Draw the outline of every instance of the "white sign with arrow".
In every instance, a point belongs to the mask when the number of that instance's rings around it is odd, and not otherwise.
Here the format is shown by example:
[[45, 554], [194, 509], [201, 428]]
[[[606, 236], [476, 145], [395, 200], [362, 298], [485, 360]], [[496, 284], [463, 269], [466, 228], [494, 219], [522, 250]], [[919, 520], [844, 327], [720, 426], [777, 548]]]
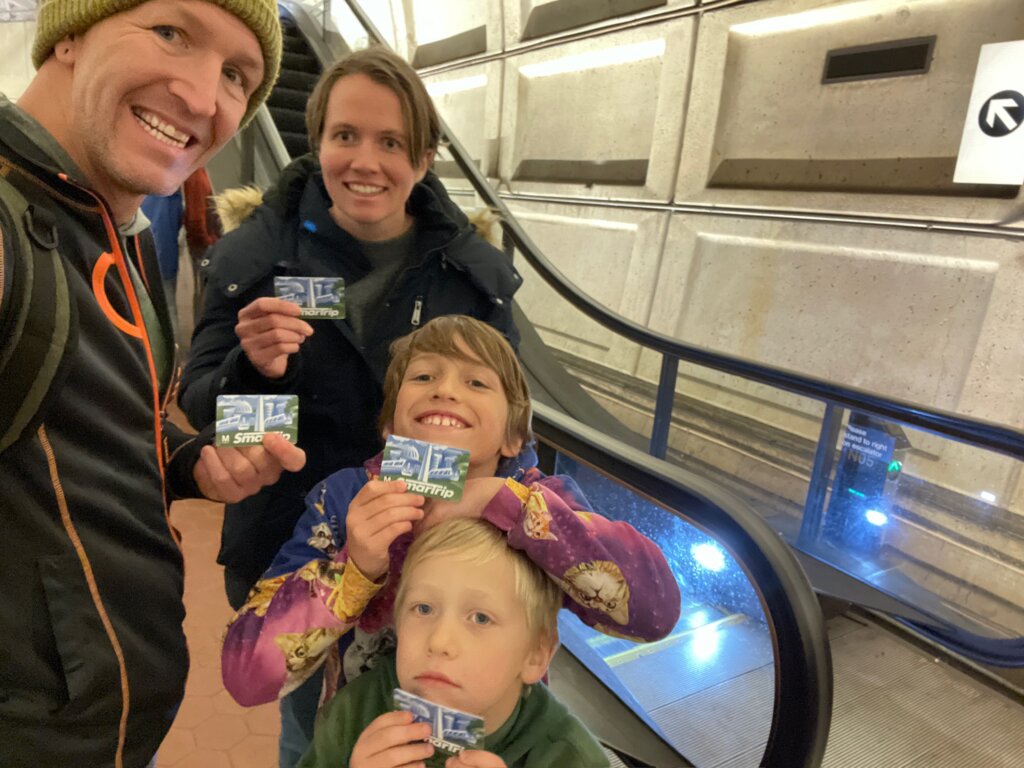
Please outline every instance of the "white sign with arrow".
[[1024, 115], [1024, 40], [982, 46], [971, 97], [967, 112], [954, 178], [955, 183], [1021, 185], [1024, 181]]

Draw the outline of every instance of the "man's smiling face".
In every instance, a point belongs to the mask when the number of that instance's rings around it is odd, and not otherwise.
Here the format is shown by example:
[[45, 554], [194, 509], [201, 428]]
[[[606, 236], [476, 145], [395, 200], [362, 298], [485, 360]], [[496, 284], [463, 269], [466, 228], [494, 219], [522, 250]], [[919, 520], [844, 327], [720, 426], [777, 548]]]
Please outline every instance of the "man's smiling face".
[[104, 196], [118, 217], [131, 213], [146, 194], [171, 194], [194, 169], [204, 165], [236, 132], [249, 100], [263, 78], [263, 58], [257, 37], [241, 20], [216, 5], [200, 0], [151, 0], [135, 8], [103, 19], [85, 32], [56, 43], [56, 59], [72, 69], [70, 111], [65, 126], [66, 136], [56, 136], [82, 170], [89, 184]]

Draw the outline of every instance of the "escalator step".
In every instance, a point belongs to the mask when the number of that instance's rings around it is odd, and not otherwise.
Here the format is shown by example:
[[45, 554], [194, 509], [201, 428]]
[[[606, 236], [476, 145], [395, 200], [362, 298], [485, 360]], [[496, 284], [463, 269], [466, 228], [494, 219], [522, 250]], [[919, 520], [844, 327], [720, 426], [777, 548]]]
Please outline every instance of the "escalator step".
[[288, 132], [305, 134], [306, 130], [305, 114], [296, 110], [273, 107], [269, 109], [275, 124], [281, 132]]
[[307, 41], [301, 36], [296, 34], [294, 35], [285, 35], [283, 38], [283, 50], [292, 53], [309, 54], [310, 50]]
[[282, 55], [281, 65], [283, 69], [288, 69], [312, 73], [319, 73], [320, 67], [316, 58], [313, 55], [293, 53], [285, 51]]
[[311, 73], [288, 70], [282, 70], [277, 85], [280, 87], [311, 93], [316, 83], [318, 76]]
[[288, 152], [290, 157], [295, 158], [307, 153], [310, 151], [309, 143], [305, 131], [301, 134], [281, 131], [280, 136]]
[[267, 100], [268, 107], [278, 107], [297, 111], [304, 112], [309, 96], [307, 92], [281, 87], [275, 87]]

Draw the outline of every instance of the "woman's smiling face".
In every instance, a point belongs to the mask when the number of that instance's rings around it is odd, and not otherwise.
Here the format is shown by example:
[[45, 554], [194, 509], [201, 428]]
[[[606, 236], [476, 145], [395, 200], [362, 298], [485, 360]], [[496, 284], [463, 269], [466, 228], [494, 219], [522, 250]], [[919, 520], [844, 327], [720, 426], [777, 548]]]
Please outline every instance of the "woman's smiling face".
[[424, 177], [432, 157], [431, 151], [414, 167], [408, 155], [408, 138], [399, 98], [391, 89], [374, 81], [363, 73], [341, 77], [333, 87], [328, 100], [319, 155], [325, 186], [332, 203], [331, 214], [337, 224], [359, 240], [374, 241], [392, 239], [402, 234], [411, 226], [412, 218], [406, 211], [406, 203], [415, 185]]

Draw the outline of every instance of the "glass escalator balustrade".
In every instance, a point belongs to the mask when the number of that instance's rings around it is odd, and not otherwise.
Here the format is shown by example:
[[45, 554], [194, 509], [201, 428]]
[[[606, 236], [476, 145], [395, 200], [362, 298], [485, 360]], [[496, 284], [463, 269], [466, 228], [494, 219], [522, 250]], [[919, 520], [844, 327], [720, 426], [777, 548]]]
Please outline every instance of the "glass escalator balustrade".
[[566, 610], [561, 613], [560, 630], [563, 645], [590, 668], [602, 682], [678, 750], [697, 765], [711, 765], [752, 752], [755, 766], [771, 730], [775, 690], [774, 654], [771, 634], [757, 591], [724, 545], [689, 523], [570, 458], [558, 456], [557, 472], [573, 476], [595, 508], [607, 517], [628, 522], [661, 546], [678, 582], [683, 601], [680, 620], [668, 636], [657, 642], [641, 644], [596, 632]]
[[798, 533], [796, 516], [778, 526], [789, 539], [803, 550], [934, 618], [934, 623], [984, 639], [1020, 638], [1024, 633], [1024, 597], [1019, 587], [1024, 579], [1024, 510], [1021, 506], [1021, 462], [1013, 458], [880, 419], [855, 413], [838, 435], [827, 495], [818, 522]]

